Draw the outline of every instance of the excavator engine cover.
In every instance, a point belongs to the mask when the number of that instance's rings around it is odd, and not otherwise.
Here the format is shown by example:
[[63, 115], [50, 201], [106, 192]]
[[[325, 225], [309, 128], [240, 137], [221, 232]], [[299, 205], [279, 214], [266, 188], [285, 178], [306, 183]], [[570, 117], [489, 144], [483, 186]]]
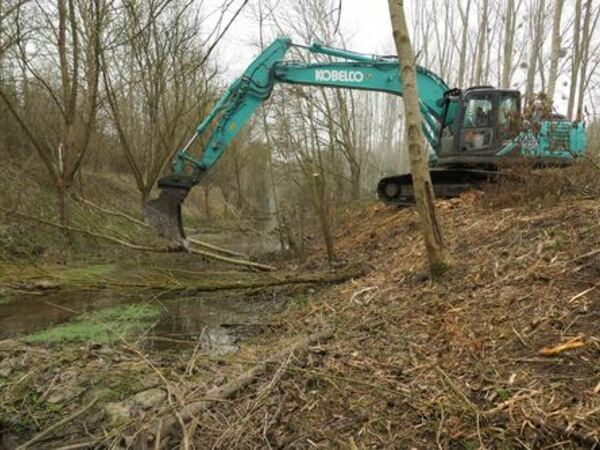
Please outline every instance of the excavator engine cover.
[[184, 177], [169, 176], [160, 180], [158, 184], [160, 191], [158, 198], [150, 201], [144, 206], [144, 215], [148, 223], [155, 228], [160, 236], [186, 248], [188, 245], [183, 227], [181, 211], [181, 207], [189, 192], [192, 186]]

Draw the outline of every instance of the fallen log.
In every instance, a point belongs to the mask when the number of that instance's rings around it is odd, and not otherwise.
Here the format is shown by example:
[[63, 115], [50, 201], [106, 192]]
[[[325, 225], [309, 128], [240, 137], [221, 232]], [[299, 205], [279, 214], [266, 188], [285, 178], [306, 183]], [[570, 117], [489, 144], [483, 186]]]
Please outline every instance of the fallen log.
[[243, 373], [233, 380], [223, 385], [208, 390], [203, 398], [183, 406], [179, 411], [168, 416], [154, 420], [144, 428], [145, 433], [139, 433], [146, 439], [150, 433], [154, 439], [160, 433], [160, 437], [167, 437], [174, 434], [180, 425], [180, 420], [187, 423], [194, 419], [200, 413], [211, 406], [214, 402], [226, 399], [231, 397], [252, 383], [271, 366], [275, 363], [282, 360], [297, 351], [303, 350], [309, 346], [332, 337], [335, 329], [331, 327], [314, 333], [300, 339], [269, 357], [260, 363]]
[[32, 292], [42, 292], [50, 289], [55, 290], [66, 288], [74, 288], [103, 290], [112, 288], [157, 291], [165, 294], [165, 298], [174, 295], [179, 296], [224, 291], [249, 290], [280, 287], [281, 286], [306, 285], [337, 284], [364, 276], [367, 272], [366, 267], [355, 267], [342, 272], [337, 272], [329, 274], [320, 274], [297, 276], [283, 276], [277, 277], [270, 275], [258, 280], [226, 282], [213, 282], [209, 284], [202, 284], [194, 285], [193, 283], [161, 284], [110, 281], [106, 280], [99, 281], [79, 280], [75, 282], [71, 280], [61, 285], [61, 279], [57, 276], [50, 281], [44, 280], [20, 280], [16, 282], [0, 283], [0, 287], [17, 291]]

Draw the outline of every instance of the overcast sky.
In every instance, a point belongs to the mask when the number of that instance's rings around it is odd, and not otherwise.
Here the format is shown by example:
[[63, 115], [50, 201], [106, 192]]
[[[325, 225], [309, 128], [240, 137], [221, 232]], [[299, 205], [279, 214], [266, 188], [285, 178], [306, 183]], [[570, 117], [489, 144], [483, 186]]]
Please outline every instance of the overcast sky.
[[[388, 0], [343, 0], [343, 4], [340, 25], [345, 37], [349, 37], [346, 47], [351, 50], [364, 53], [386, 54], [395, 53], [388, 7]], [[259, 34], [259, 28], [256, 20], [253, 16], [253, 8], [258, 4], [260, 0], [250, 0], [244, 11], [237, 19], [217, 47], [219, 65], [223, 73], [223, 82], [229, 82], [238, 77], [257, 54], [258, 50], [256, 44]], [[566, 98], [569, 89], [562, 82], [569, 79], [566, 75], [560, 75], [555, 98], [555, 105], [559, 111], [566, 108]], [[221, 0], [203, 0], [203, 7], [205, 12], [220, 10], [225, 1]], [[521, 91], [525, 82], [524, 71], [517, 71], [512, 80]], [[234, 0], [226, 20], [237, 10], [244, 0]], [[409, 24], [412, 13], [411, 9], [413, 2], [406, 1], [406, 11]], [[286, 2], [281, 0], [280, 10], [276, 11], [278, 15], [285, 14]], [[213, 26], [218, 14], [213, 14], [207, 24], [208, 29]], [[567, 3], [567, 13], [569, 13], [569, 3]], [[273, 4], [279, 0], [271, 0]]]
[[[351, 50], [366, 53], [386, 53], [392, 51], [393, 47], [392, 34], [388, 6], [388, 0], [344, 0], [342, 10], [340, 27], [351, 36]], [[248, 10], [242, 13], [233, 24], [217, 48], [221, 57], [225, 59], [226, 71], [233, 78], [244, 70], [258, 51], [252, 44], [256, 42], [259, 34], [257, 22], [252, 18], [251, 5], [258, 0], [251, 0], [247, 6]], [[213, 11], [223, 5], [223, 0], [204, 0], [204, 11]], [[244, 0], [235, 0], [234, 5], [230, 10], [235, 11]], [[211, 17], [216, 18], [216, 14]]]

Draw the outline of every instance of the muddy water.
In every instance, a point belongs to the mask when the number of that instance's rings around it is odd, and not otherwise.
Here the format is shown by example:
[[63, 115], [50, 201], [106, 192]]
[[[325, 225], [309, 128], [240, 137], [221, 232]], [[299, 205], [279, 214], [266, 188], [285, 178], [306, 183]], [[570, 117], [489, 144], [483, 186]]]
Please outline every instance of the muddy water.
[[58, 291], [39, 294], [19, 294], [3, 300], [0, 304], [0, 339], [19, 337], [56, 326], [73, 320], [85, 313], [128, 304], [149, 303], [159, 307], [162, 313], [152, 329], [147, 333], [158, 338], [153, 341], [156, 347], [166, 347], [174, 345], [181, 341], [192, 341], [200, 339], [203, 348], [218, 353], [225, 353], [237, 350], [237, 346], [243, 338], [249, 334], [254, 334], [263, 324], [264, 318], [267, 314], [280, 310], [288, 300], [282, 297], [260, 296], [246, 297], [238, 292], [222, 292], [182, 298], [160, 299], [149, 299], [134, 295], [126, 295], [109, 291]]
[[[249, 297], [240, 297], [239, 293], [228, 296], [214, 295], [199, 297], [192, 297], [163, 302], [165, 310], [153, 332], [156, 336], [177, 339], [200, 339], [203, 349], [218, 353], [235, 352], [245, 336], [256, 334], [265, 324], [265, 317], [269, 314], [281, 310], [286, 304], [288, 299], [284, 297], [273, 298], [269, 296]], [[169, 341], [156, 341], [155, 346], [169, 346]]]
[[0, 339], [18, 337], [64, 323], [84, 313], [109, 307], [135, 302], [136, 298], [132, 296], [118, 295], [105, 291], [56, 291], [48, 292], [12, 294], [8, 297], [4, 297], [0, 303]]

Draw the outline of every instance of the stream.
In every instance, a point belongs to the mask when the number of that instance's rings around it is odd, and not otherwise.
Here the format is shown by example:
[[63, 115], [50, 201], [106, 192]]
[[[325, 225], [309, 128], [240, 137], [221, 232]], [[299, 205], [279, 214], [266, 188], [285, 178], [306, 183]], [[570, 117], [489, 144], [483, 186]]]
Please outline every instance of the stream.
[[[263, 326], [261, 322], [266, 316], [283, 308], [290, 298], [264, 293], [249, 295], [239, 291], [223, 291], [186, 296], [171, 295], [167, 298], [163, 296], [125, 289], [86, 289], [68, 287], [64, 289], [51, 289], [26, 292], [0, 291], [0, 340], [25, 337], [71, 323], [86, 321], [93, 327], [94, 322], [88, 319], [104, 314], [108, 325], [113, 318], [119, 319], [119, 311], [131, 305], [150, 306], [153, 312], [152, 319], [143, 330], [155, 347], [165, 347], [183, 341], [193, 342], [200, 338], [202, 348], [219, 353], [237, 350], [237, 343], [245, 336], [256, 332]], [[151, 262], [135, 265], [133, 270], [124, 263], [114, 264], [107, 276], [116, 277], [124, 282], [144, 280], [155, 272], [159, 275], [180, 271], [184, 277], [203, 278], [206, 272], [199, 260], [191, 260], [182, 255], [177, 255], [156, 266]], [[280, 249], [275, 233], [205, 232], [200, 237], [211, 244], [233, 248], [247, 255], [255, 256], [275, 252]], [[225, 272], [223, 276], [235, 279], [238, 275], [234, 272]], [[262, 223], [254, 225], [259, 229], [266, 230], [270, 224]], [[108, 310], [113, 316], [105, 316]]]
[[80, 318], [84, 314], [127, 305], [148, 304], [156, 306], [160, 311], [157, 319], [152, 321], [151, 330], [145, 330], [148, 334], [155, 336], [154, 345], [158, 347], [169, 347], [183, 340], [191, 341], [200, 338], [202, 348], [215, 353], [224, 353], [236, 351], [238, 342], [246, 335], [254, 333], [264, 325], [260, 322], [266, 315], [281, 310], [289, 299], [284, 297], [261, 295], [249, 297], [239, 292], [218, 292], [189, 297], [149, 300], [138, 295], [126, 294], [107, 290], [97, 291], [62, 291], [22, 294], [14, 294], [0, 302], [0, 339], [17, 338], [61, 325]]

